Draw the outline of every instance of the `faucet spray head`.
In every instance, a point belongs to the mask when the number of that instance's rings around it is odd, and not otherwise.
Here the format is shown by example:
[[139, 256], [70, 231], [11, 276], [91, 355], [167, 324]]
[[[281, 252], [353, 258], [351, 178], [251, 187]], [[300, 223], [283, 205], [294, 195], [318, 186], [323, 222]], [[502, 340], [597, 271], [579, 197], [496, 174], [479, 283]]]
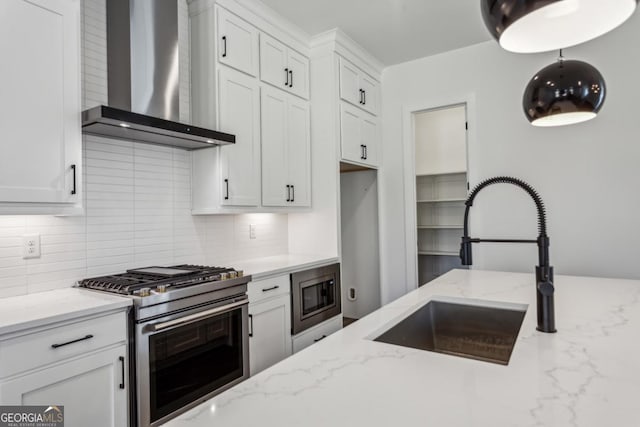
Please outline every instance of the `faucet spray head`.
[[472, 265], [472, 251], [471, 238], [467, 236], [463, 236], [461, 246], [460, 252], [461, 264], [467, 266]]

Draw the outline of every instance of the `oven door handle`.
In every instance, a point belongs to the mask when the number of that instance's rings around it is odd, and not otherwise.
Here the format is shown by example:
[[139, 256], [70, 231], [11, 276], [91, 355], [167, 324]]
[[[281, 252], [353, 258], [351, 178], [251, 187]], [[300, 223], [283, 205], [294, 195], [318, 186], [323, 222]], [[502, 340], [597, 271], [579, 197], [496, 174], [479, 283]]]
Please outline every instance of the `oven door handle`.
[[243, 300], [194, 314], [186, 316], [173, 320], [151, 324], [145, 327], [148, 331], [156, 332], [173, 327], [193, 323], [211, 316], [232, 310], [243, 305], [248, 305], [248, 298], [243, 299]]

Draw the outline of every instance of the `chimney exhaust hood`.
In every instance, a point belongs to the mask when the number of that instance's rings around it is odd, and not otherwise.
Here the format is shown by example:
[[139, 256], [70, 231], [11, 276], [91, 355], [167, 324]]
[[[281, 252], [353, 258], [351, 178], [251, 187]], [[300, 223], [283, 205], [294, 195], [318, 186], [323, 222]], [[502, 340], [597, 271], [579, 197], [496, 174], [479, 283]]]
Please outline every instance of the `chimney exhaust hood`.
[[82, 112], [82, 133], [138, 142], [175, 147], [190, 150], [235, 143], [235, 135], [202, 128], [179, 122], [179, 56], [177, 0], [107, 0], [107, 46], [108, 106], [97, 106]]

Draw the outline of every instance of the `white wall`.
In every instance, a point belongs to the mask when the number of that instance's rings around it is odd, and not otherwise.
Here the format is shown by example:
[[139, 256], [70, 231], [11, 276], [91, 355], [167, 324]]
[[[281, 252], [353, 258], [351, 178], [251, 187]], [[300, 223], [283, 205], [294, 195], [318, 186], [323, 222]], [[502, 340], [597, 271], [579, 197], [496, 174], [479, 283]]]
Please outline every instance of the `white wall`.
[[[564, 50], [565, 57], [584, 60], [596, 66], [605, 77], [608, 94], [603, 108], [597, 119], [582, 124], [559, 128], [537, 128], [530, 125], [523, 115], [521, 101], [524, 88], [533, 74], [556, 59], [557, 53], [522, 55], [505, 52], [493, 41], [391, 67], [385, 70], [383, 78], [383, 95], [384, 167], [380, 174], [381, 200], [383, 283], [383, 302], [394, 299], [406, 291], [405, 228], [404, 209], [409, 209], [403, 187], [402, 108], [433, 104], [434, 100], [474, 98], [475, 111], [470, 111], [469, 122], [475, 143], [469, 145], [469, 169], [471, 186], [495, 175], [512, 175], [524, 179], [539, 191], [547, 205], [549, 234], [551, 239], [551, 260], [558, 274], [639, 278], [638, 248], [640, 200], [636, 187], [640, 179], [640, 155], [638, 110], [640, 54], [636, 41], [640, 38], [640, 13], [636, 13], [625, 25], [602, 37], [586, 44]], [[536, 236], [534, 205], [521, 190], [503, 185], [487, 188], [479, 197], [471, 212], [471, 235], [481, 237]], [[474, 247], [475, 268], [526, 271], [533, 271], [536, 255], [535, 246], [486, 245]]]
[[[341, 239], [342, 261], [341, 270], [342, 304], [344, 317], [359, 319], [380, 307], [380, 282], [378, 232], [378, 207], [377, 174], [375, 170], [344, 173], [340, 174], [341, 193]], [[348, 299], [349, 288], [354, 288], [356, 293], [356, 300], [352, 301]]]
[[[288, 219], [286, 214], [257, 214], [195, 217], [191, 215], [191, 154], [184, 150], [85, 136], [83, 140], [83, 153], [86, 215], [74, 217], [31, 216], [0, 216], [0, 298], [72, 286], [78, 279], [105, 274], [120, 273], [127, 269], [144, 266], [195, 263], [214, 265], [232, 265], [237, 260], [288, 253]], [[83, 103], [85, 107], [107, 103], [105, 0], [83, 0]], [[181, 48], [181, 119], [189, 121], [189, 58], [185, 27], [187, 16], [186, 0], [179, 0]], [[26, 260], [22, 258], [22, 234], [41, 234], [41, 258]], [[249, 239], [249, 224], [256, 224], [256, 239]]]
[[466, 133], [465, 126], [466, 116], [465, 105], [417, 113], [415, 117], [415, 175], [444, 173], [466, 171], [467, 167], [466, 162]]

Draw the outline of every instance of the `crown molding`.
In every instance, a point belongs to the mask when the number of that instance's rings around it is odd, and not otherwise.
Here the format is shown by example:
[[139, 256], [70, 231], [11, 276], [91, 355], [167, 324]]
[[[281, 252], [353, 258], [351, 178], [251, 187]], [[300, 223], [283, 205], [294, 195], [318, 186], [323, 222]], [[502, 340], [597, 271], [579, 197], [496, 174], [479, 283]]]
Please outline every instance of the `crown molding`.
[[321, 33], [312, 37], [310, 42], [311, 50], [326, 48], [330, 48], [340, 55], [353, 62], [361, 68], [365, 70], [375, 78], [379, 80], [385, 65], [340, 29], [335, 27], [334, 29]]

